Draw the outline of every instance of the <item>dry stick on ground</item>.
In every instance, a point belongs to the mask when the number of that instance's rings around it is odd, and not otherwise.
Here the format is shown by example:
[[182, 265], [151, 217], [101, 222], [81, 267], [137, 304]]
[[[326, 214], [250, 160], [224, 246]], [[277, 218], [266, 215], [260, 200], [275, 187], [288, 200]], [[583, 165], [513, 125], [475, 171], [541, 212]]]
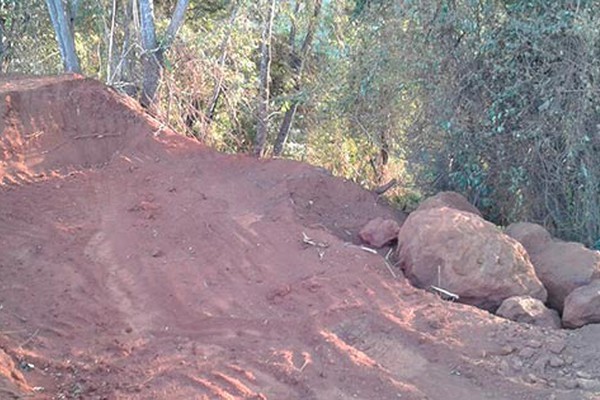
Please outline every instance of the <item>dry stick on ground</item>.
[[[361, 245], [356, 245], [349, 243], [344, 243], [344, 246], [349, 247], [357, 248], [370, 253], [373, 254], [378, 254], [378, 252], [374, 249]], [[384, 264], [385, 262], [386, 267], [395, 280], [396, 278], [397, 280], [397, 276], [389, 262], [387, 257], [389, 256], [392, 250], [391, 248], [390, 250], [384, 259]]]
[[313, 246], [323, 248], [328, 248], [329, 246], [329, 244], [325, 242], [317, 242], [312, 239], [304, 232], [302, 232], [303, 236], [303, 243]]
[[81, 135], [73, 137], [73, 139], [90, 139], [95, 138], [100, 139], [108, 137], [118, 137], [123, 135], [121, 134], [93, 134], [91, 135]]
[[396, 274], [393, 270], [392, 266], [389, 261], [389, 257], [394, 249], [390, 248], [384, 259], [385, 264], [389, 272], [390, 272], [394, 279], [397, 279], [397, 275]]
[[316, 247], [319, 258], [319, 260], [323, 260], [325, 253], [325, 249], [329, 247], [329, 244], [325, 242], [317, 242], [312, 239], [304, 232], [302, 232], [303, 236], [303, 238], [302, 242], [305, 244]]
[[378, 254], [376, 250], [362, 245], [356, 245], [346, 242], [348, 243], [344, 243], [344, 246], [349, 247], [357, 248], [370, 253], [373, 254]]
[[459, 295], [456, 294], [442, 288], [432, 285], [430, 287], [431, 291], [432, 290], [442, 298], [443, 300], [456, 301], [459, 299]]

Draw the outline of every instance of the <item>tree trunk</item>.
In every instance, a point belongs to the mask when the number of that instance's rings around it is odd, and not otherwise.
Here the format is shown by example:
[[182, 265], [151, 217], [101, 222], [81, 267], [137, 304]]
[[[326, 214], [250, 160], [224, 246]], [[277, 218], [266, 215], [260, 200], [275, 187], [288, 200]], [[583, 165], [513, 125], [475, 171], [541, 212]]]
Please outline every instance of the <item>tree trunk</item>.
[[[292, 24], [290, 35], [290, 41], [292, 45], [292, 53], [290, 57], [290, 61], [293, 74], [293, 78], [295, 82], [295, 88], [298, 93], [301, 91], [301, 79], [305, 64], [312, 42], [315, 33], [322, 4], [322, 0], [315, 0], [313, 15], [311, 19], [300, 51], [300, 55], [297, 55], [295, 50], [294, 39], [296, 27]], [[290, 107], [286, 112], [278, 133], [274, 146], [274, 156], [280, 156], [292, 126], [298, 107], [300, 103], [298, 99], [294, 98]]]
[[4, 72], [3, 71], [3, 68], [6, 55], [5, 38], [5, 21], [4, 19], [0, 17], [0, 73]]
[[75, 20], [77, 16], [79, 8], [79, 0], [71, 0], [69, 6], [69, 8], [65, 11], [68, 17], [69, 27], [70, 30], [73, 35], [75, 31], [74, 26]]
[[283, 151], [283, 148], [288, 138], [299, 103], [297, 100], [292, 100], [290, 107], [286, 112], [283, 119], [279, 132], [274, 145], [274, 156], [280, 156]]
[[183, 24], [186, 10], [189, 4], [189, 0], [178, 0], [176, 5], [165, 35], [165, 38], [162, 43], [161, 47], [164, 51], [169, 48], [172, 44], [179, 30]]
[[131, 42], [133, 41], [132, 36], [133, 36], [131, 26], [136, 15], [135, 6], [135, 0], [126, 1], [122, 8], [123, 8], [123, 39], [118, 60], [115, 60], [115, 65], [111, 69], [111, 75], [106, 79], [110, 80], [107, 83], [111, 85], [117, 82], [121, 85], [121, 89], [131, 97], [138, 98], [134, 75], [131, 70], [130, 55], [133, 46]]
[[142, 92], [140, 102], [143, 107], [149, 108], [154, 101], [155, 96], [162, 73], [162, 53], [159, 48], [156, 38], [153, 7], [153, 0], [139, 0], [139, 7], [141, 31], [141, 39], [143, 52], [142, 55], [142, 65], [143, 73]]
[[65, 72], [81, 73], [81, 71], [78, 59], [76, 53], [73, 32], [70, 28], [71, 24], [67, 19], [63, 5], [61, 0], [46, 0], [47, 5], [56, 36], [64, 66]]
[[153, 105], [162, 75], [164, 60], [164, 52], [169, 48], [182, 24], [183, 24], [185, 12], [189, 4], [189, 0], [178, 0], [171, 20], [167, 29], [164, 42], [159, 46], [156, 37], [156, 32], [154, 20], [153, 4], [153, 0], [138, 0], [140, 17], [142, 49], [143, 49], [142, 60], [143, 77], [142, 92], [140, 102], [144, 107], [148, 108]]
[[259, 100], [257, 114], [257, 131], [255, 140], [254, 155], [260, 157], [264, 154], [264, 149], [268, 132], [268, 115], [269, 91], [269, 82], [271, 58], [271, 49], [272, 29], [275, 10], [275, 0], [271, 0], [267, 18], [265, 18], [265, 23], [262, 35], [260, 71], [259, 80]]

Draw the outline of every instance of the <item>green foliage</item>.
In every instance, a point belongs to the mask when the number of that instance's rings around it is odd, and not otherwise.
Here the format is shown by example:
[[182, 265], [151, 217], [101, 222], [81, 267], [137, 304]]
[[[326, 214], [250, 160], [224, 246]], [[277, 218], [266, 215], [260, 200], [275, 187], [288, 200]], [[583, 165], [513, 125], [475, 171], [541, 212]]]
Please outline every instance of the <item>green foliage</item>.
[[[358, 73], [366, 81], [372, 109], [381, 110], [393, 103], [398, 115], [410, 115], [412, 104], [418, 104], [417, 115], [405, 129], [395, 129], [394, 140], [405, 143], [410, 149], [409, 158], [417, 181], [425, 191], [452, 189], [464, 193], [493, 220], [502, 223], [525, 219], [541, 222], [563, 237], [580, 240], [591, 246], [600, 236], [600, 168], [597, 162], [600, 144], [596, 139], [600, 120], [600, 102], [594, 91], [600, 75], [599, 57], [600, 33], [597, 28], [597, 2], [580, 2], [576, 8], [567, 2], [521, 1], [500, 2], [482, 1], [441, 2], [437, 5], [405, 1], [401, 7], [386, 2], [374, 7], [365, 19], [371, 30], [363, 50], [378, 84], [396, 82], [413, 87], [408, 93], [398, 90], [390, 94], [373, 84], [368, 74]], [[385, 63], [387, 54], [395, 54], [395, 62]], [[381, 101], [373, 97], [373, 93], [383, 95]], [[387, 25], [403, 29], [386, 30]]]

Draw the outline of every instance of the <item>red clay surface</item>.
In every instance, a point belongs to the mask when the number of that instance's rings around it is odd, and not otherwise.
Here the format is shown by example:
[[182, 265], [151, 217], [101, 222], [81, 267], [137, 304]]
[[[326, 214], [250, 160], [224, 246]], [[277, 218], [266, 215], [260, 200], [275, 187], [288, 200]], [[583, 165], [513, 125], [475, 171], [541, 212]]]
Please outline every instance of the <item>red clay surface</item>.
[[600, 399], [600, 325], [591, 325], [576, 331], [550, 331], [506, 321], [469, 306], [445, 302], [434, 295], [411, 287], [397, 270], [395, 279], [386, 267], [383, 257], [352, 246], [362, 225], [375, 216], [401, 218], [370, 193], [314, 167], [293, 162], [223, 155], [170, 132], [139, 110], [135, 104], [94, 81], [67, 76], [48, 78], [20, 78], [0, 82], [0, 398], [69, 399], [498, 399]]

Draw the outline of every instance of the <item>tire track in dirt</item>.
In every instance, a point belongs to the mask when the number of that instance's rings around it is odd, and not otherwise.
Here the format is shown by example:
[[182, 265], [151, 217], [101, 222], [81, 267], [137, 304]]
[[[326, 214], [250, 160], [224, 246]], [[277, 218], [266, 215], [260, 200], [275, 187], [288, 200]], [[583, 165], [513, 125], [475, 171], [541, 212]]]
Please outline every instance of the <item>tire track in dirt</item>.
[[101, 285], [105, 285], [111, 297], [110, 303], [116, 305], [118, 309], [123, 315], [122, 319], [130, 326], [142, 331], [155, 328], [153, 321], [154, 311], [143, 306], [148, 303], [145, 298], [150, 294], [142, 286], [145, 279], [144, 272], [139, 270], [134, 262], [130, 263], [123, 263], [115, 253], [118, 243], [119, 234], [123, 227], [124, 222], [120, 217], [125, 206], [122, 201], [123, 195], [123, 188], [115, 189], [114, 183], [101, 176], [95, 190], [97, 198], [95, 202], [98, 206], [97, 212], [100, 219], [98, 231], [91, 237], [84, 250], [86, 255], [103, 270]]

